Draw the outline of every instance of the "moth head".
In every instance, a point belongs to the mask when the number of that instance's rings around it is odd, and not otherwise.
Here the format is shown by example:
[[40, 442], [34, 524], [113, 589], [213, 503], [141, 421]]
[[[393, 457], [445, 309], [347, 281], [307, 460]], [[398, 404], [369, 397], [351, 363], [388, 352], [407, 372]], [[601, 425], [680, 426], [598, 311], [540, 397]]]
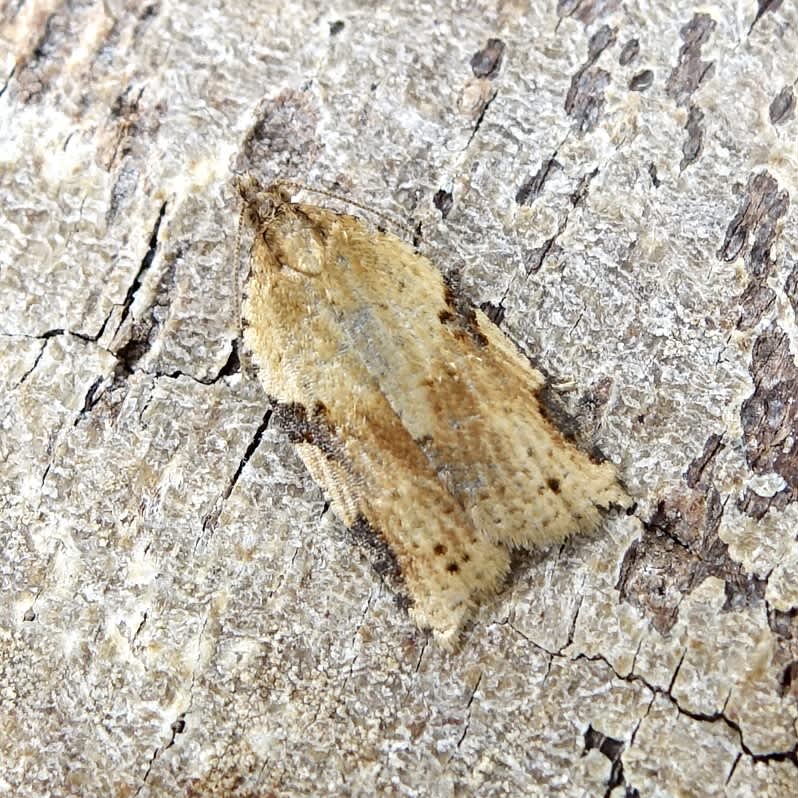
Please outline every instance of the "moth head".
[[269, 255], [260, 261], [260, 268], [280, 271], [284, 270], [307, 277], [316, 277], [322, 273], [325, 261], [324, 242], [319, 227], [306, 214], [299, 205], [292, 202], [290, 189], [296, 185], [288, 182], [278, 182], [265, 187], [252, 175], [238, 175], [234, 181], [242, 200], [242, 219], [246, 218], [254, 226], [258, 245], [265, 245]]
[[265, 188], [256, 177], [250, 174], [235, 175], [234, 184], [242, 200], [242, 213], [257, 229], [270, 224], [282, 206], [291, 205], [291, 196], [286, 185], [278, 182]]

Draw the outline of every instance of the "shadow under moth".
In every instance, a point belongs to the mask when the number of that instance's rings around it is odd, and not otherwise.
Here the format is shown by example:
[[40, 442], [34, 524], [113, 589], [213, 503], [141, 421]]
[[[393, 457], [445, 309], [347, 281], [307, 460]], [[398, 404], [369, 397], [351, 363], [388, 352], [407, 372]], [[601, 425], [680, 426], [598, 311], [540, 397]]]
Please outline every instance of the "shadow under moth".
[[243, 307], [244, 338], [277, 416], [315, 481], [322, 487], [334, 511], [362, 546], [370, 549], [378, 572], [407, 602], [414, 621], [448, 647], [456, 645], [463, 622], [479, 599], [501, 588], [514, 547], [548, 546], [599, 524], [599, 509], [628, 502], [610, 462], [596, 463], [566, 439], [548, 417], [539, 397], [546, 380], [483, 313], [459, 299], [433, 264], [393, 235], [373, 231], [357, 218], [292, 200], [286, 183], [263, 188], [253, 177], [238, 179], [244, 216], [254, 229], [250, 270]]

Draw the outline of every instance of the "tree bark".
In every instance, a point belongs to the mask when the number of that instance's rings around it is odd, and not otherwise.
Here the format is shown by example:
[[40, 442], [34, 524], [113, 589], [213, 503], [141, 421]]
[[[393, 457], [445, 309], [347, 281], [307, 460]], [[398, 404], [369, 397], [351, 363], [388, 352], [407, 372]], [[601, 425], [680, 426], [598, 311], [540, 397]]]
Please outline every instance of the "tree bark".
[[[669, 0], [370, 4], [345, 0], [330, 11], [308, 0], [222, 4], [117, 0], [7, 0], [0, 5], [0, 546], [0, 792], [21, 796], [55, 795], [774, 796], [798, 793], [798, 243], [795, 93], [798, 11], [792, 2], [725, 2], [699, 6]], [[579, 436], [613, 460], [636, 503], [633, 513], [609, 515], [599, 532], [553, 550], [518, 557], [505, 590], [479, 608], [457, 654], [443, 652], [418, 630], [346, 536], [285, 438], [269, 424], [269, 406], [239, 344], [238, 205], [232, 178], [243, 171], [332, 190], [416, 230], [418, 246], [511, 336], [556, 385]]]

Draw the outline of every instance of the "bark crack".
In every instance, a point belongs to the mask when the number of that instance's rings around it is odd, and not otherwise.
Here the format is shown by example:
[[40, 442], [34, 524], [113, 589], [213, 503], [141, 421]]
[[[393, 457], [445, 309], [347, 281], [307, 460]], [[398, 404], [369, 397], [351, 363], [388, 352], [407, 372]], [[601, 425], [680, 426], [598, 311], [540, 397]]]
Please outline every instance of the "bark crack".
[[[117, 336], [129, 317], [137, 294], [141, 287], [147, 273], [151, 267], [157, 253], [159, 232], [168, 204], [164, 202], [160, 207], [158, 216], [151, 231], [148, 248], [121, 304], [122, 312], [115, 334]], [[127, 369], [128, 373], [132, 373], [136, 364], [149, 348], [149, 342], [134, 334], [117, 352], [117, 356]], [[148, 325], [147, 339], [154, 323]]]
[[[765, 763], [774, 761], [791, 763], [798, 769], [798, 745], [785, 751], [776, 751], [763, 754], [756, 754], [746, 745], [740, 725], [725, 714], [725, 702], [722, 710], [714, 713], [701, 713], [685, 709], [671, 693], [685, 657], [684, 651], [666, 689], [653, 684], [632, 669], [626, 676], [619, 673], [606, 657], [600, 654], [592, 655], [581, 653], [575, 656], [569, 656], [563, 653], [570, 643], [565, 645], [556, 651], [551, 651], [540, 644], [532, 640], [511, 623], [505, 623], [524, 640], [536, 648], [548, 654], [551, 662], [555, 657], [575, 662], [580, 660], [603, 663], [619, 681], [630, 683], [639, 682], [648, 690], [652, 698], [645, 714], [641, 716], [624, 750], [628, 750], [632, 747], [636, 734], [658, 695], [665, 697], [675, 708], [679, 714], [698, 722], [709, 723], [722, 723], [733, 731], [738, 740], [741, 753], [755, 762]], [[620, 757], [621, 752], [618, 752], [619, 768], [614, 766], [608, 784], [607, 796], [614, 787], [625, 782], [620, 782], [611, 786], [614, 773], [616, 778], [623, 772]]]
[[481, 670], [474, 685], [466, 705], [467, 712], [466, 719], [462, 733], [457, 743], [457, 748], [460, 748], [468, 733], [470, 727], [472, 707], [477, 691], [478, 690], [483, 677], [483, 673]]
[[47, 343], [46, 339], [44, 339], [40, 349], [34, 360], [33, 364], [31, 366], [22, 376], [18, 381], [16, 387], [21, 386], [33, 372], [38, 365], [44, 353]]
[[485, 102], [474, 124], [471, 134], [462, 151], [467, 151], [481, 128], [484, 118], [490, 106], [498, 95], [494, 92]]
[[774, 12], [782, 5], [782, 0], [757, 0], [758, 4], [758, 9], [749, 29], [748, 34], [750, 36], [754, 28], [764, 15], [769, 12]]
[[784, 761], [790, 761], [798, 768], [798, 745], [785, 751], [770, 752], [766, 754], [756, 754], [746, 745], [740, 725], [724, 714], [723, 710], [712, 713], [697, 712], [686, 709], [671, 692], [682, 663], [684, 659], [684, 653], [675, 670], [668, 688], [662, 688], [651, 683], [639, 674], [631, 673], [626, 676], [621, 675], [604, 655], [590, 655], [580, 654], [571, 659], [575, 661], [581, 660], [603, 662], [619, 680], [629, 682], [640, 681], [652, 694], [665, 696], [676, 709], [678, 713], [698, 722], [713, 723], [722, 723], [734, 732], [738, 739], [741, 751], [755, 762]]
[[[373, 599], [373, 591], [370, 591], [351, 639], [351, 645], [355, 648], [359, 633], [364, 623], [371, 606]], [[361, 652], [359, 648], [355, 652], [349, 664], [348, 671], [343, 680], [338, 695], [339, 700], [352, 676], [355, 665], [360, 656]]]
[[0, 97], [2, 97], [6, 91], [10, 83], [13, 78], [16, 71], [16, 64], [11, 69], [3, 84], [0, 88]]
[[[273, 412], [270, 407], [264, 414], [238, 463], [235, 471], [222, 492], [217, 498], [212, 508], [203, 518], [202, 527], [202, 533], [213, 534], [225, 503], [232, 493], [244, 469], [250, 461], [261, 442], [263, 436], [269, 425]], [[199, 542], [199, 538], [195, 544], [195, 551]]]
[[197, 654], [191, 676], [189, 688], [189, 698], [186, 710], [178, 714], [177, 718], [170, 725], [170, 738], [163, 746], [156, 747], [150, 759], [146, 770], [141, 782], [134, 795], [138, 796], [146, 784], [156, 761], [175, 744], [176, 736], [183, 733], [186, 727], [185, 717], [191, 709], [193, 702], [193, 696], [196, 680], [197, 671], [200, 665], [202, 656], [202, 641], [210, 616], [210, 606], [208, 605], [197, 639]]

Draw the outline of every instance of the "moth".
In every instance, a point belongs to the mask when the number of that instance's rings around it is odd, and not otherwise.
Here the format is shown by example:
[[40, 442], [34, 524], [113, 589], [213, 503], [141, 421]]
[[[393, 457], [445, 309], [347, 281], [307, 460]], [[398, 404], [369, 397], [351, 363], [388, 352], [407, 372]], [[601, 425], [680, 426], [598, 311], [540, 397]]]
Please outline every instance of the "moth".
[[370, 549], [376, 569], [406, 601], [414, 621], [448, 647], [455, 646], [465, 620], [479, 600], [498, 591], [508, 573], [511, 549], [551, 545], [597, 526], [601, 510], [628, 501], [611, 462], [595, 462], [567, 440], [550, 420], [540, 397], [546, 379], [485, 315], [460, 298], [433, 264], [396, 236], [371, 229], [359, 218], [292, 201], [288, 183], [263, 187], [251, 176], [237, 181], [243, 203], [242, 214], [255, 231], [243, 307], [244, 339], [279, 420], [309, 471], [358, 543]]

